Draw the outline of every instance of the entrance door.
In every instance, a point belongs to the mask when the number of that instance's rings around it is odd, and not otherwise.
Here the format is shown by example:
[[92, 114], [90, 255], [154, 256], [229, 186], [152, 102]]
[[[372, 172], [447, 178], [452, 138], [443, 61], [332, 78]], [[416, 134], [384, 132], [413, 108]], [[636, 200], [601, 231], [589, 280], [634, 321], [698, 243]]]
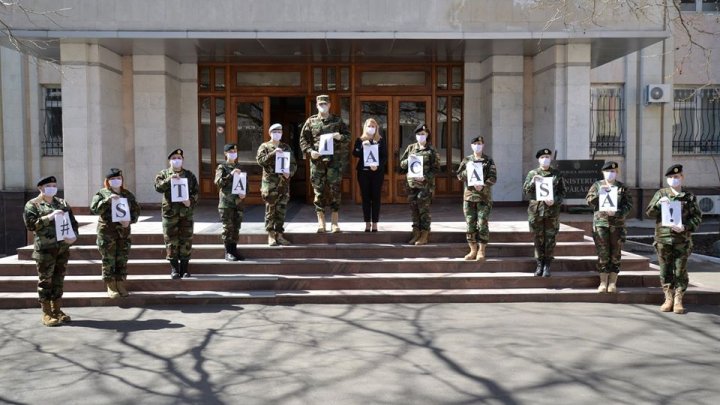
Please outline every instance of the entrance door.
[[[407, 203], [405, 186], [406, 182], [406, 175], [400, 167], [400, 157], [408, 145], [415, 142], [414, 129], [421, 123], [427, 123], [431, 104], [430, 97], [424, 96], [357, 96], [355, 105], [358, 110], [354, 116], [359, 120], [352, 126], [359, 135], [362, 131], [362, 125], [367, 118], [374, 118], [380, 127], [381, 134], [386, 139], [388, 151], [388, 161], [382, 193], [382, 203]], [[360, 193], [356, 189], [355, 196], [355, 202], [361, 202]], [[357, 176], [353, 169], [353, 177]], [[357, 179], [355, 178], [353, 183], [357, 183]]]
[[[267, 132], [270, 112], [269, 107], [269, 97], [232, 97], [231, 102], [231, 127], [227, 132], [227, 143], [236, 143], [238, 147], [238, 161], [243, 171], [248, 173], [248, 193], [245, 199], [246, 204], [257, 204], [262, 202], [260, 195], [260, 187], [262, 170], [256, 161], [257, 149], [266, 139], [265, 135]], [[218, 144], [218, 151], [216, 155], [220, 159], [224, 158], [222, 145]]]

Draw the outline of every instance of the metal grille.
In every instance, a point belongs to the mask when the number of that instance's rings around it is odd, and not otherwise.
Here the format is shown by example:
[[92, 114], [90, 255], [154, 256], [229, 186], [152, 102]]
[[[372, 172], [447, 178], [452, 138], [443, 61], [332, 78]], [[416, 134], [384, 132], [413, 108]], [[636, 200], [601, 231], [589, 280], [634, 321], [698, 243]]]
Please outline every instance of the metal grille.
[[680, 154], [720, 154], [720, 88], [704, 88], [702, 89], [675, 89], [674, 96], [673, 153]]
[[57, 88], [43, 88], [43, 107], [41, 112], [42, 122], [41, 146], [43, 156], [63, 156], [62, 110], [61, 89]]
[[590, 105], [591, 112], [590, 139], [590, 152], [593, 157], [597, 154], [606, 155], [625, 155], [625, 127], [624, 123], [625, 109], [623, 91], [623, 86], [591, 86]]

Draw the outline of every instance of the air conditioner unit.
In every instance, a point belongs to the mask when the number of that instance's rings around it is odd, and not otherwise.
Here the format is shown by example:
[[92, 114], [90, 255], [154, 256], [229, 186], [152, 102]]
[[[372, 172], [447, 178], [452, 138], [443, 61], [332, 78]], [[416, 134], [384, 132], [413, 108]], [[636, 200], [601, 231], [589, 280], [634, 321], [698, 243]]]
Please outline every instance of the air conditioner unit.
[[647, 85], [645, 94], [646, 98], [646, 104], [655, 103], [665, 103], [673, 101], [672, 85], [668, 84], [650, 84]]
[[720, 215], [720, 196], [716, 195], [701, 195], [697, 197], [698, 204], [703, 215]]

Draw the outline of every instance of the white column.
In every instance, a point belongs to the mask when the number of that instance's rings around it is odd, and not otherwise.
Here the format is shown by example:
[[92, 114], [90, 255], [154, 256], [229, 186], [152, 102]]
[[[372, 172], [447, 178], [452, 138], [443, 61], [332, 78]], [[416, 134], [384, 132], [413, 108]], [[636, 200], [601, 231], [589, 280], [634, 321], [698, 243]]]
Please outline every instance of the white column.
[[0, 47], [0, 83], [3, 89], [0, 93], [2, 109], [2, 142], [0, 146], [2, 161], [0, 169], [0, 190], [7, 190], [20, 191], [25, 190], [26, 184], [27, 171], [25, 139], [29, 130], [29, 125], [26, 108], [27, 100], [26, 86], [27, 82], [25, 73], [27, 63], [24, 56], [12, 49]]

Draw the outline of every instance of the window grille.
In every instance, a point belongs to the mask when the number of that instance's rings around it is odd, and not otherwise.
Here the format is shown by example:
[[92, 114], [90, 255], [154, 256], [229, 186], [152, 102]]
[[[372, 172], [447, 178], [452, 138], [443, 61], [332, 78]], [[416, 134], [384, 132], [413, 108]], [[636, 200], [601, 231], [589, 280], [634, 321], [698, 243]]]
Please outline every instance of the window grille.
[[43, 156], [63, 156], [62, 110], [61, 88], [48, 88], [46, 87], [41, 90], [43, 98], [41, 116], [42, 121], [41, 126], [41, 147]]
[[590, 153], [593, 157], [597, 154], [604, 155], [624, 155], [626, 146], [625, 143], [625, 128], [624, 121], [625, 115], [624, 92], [622, 86], [592, 86], [590, 98], [591, 119], [590, 128]]

